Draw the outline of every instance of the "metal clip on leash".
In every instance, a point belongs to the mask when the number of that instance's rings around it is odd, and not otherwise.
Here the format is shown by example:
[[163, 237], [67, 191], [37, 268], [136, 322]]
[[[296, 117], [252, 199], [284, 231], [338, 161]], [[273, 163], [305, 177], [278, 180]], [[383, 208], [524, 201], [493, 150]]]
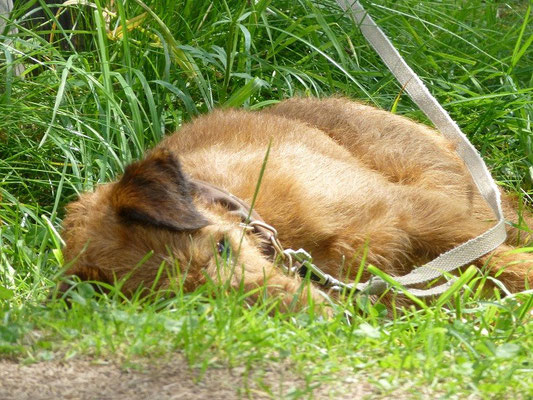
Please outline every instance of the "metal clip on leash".
[[298, 271], [299, 275], [304, 277], [310, 272], [310, 279], [323, 287], [337, 292], [346, 291], [351, 291], [355, 288], [355, 292], [373, 295], [383, 294], [388, 288], [388, 284], [377, 276], [371, 277], [367, 283], [361, 284], [356, 286], [353, 283], [349, 284], [343, 282], [324, 272], [312, 262], [312, 258], [309, 253], [302, 249], [297, 250], [287, 249], [283, 252], [297, 260], [300, 264]]
[[[253, 219], [247, 222], [243, 222], [241, 225], [245, 230], [259, 232], [264, 239], [268, 241], [268, 245], [273, 249], [273, 259], [281, 261], [280, 266], [285, 273], [289, 275], [298, 275], [304, 278], [308, 273], [311, 280], [324, 288], [337, 292], [354, 290], [354, 284], [347, 284], [326, 273], [313, 263], [312, 257], [308, 252], [303, 249], [294, 250], [292, 249], [284, 249], [279, 240], [277, 230], [272, 226], [261, 220]], [[362, 292], [366, 294], [382, 294], [388, 287], [387, 283], [382, 280], [378, 277], [372, 277], [368, 282], [359, 284], [355, 287], [355, 291], [359, 293]]]
[[299, 265], [297, 271], [300, 276], [304, 277], [308, 274], [310, 274], [310, 279], [314, 282], [320, 285], [335, 291], [340, 291], [343, 289], [352, 289], [353, 285], [343, 283], [330, 275], [324, 272], [314, 264], [313, 264], [311, 255], [303, 249], [296, 250], [290, 249], [285, 249], [283, 253], [287, 256], [297, 261]]

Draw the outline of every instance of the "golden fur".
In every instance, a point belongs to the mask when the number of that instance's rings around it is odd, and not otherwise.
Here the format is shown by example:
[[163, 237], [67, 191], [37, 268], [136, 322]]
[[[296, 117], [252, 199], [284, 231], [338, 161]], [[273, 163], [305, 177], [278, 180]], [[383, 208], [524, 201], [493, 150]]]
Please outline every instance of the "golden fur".
[[[259, 112], [239, 110], [218, 110], [196, 119], [155, 147], [145, 159], [129, 166], [121, 180], [100, 186], [69, 205], [64, 223], [65, 260], [71, 264], [67, 272], [85, 279], [112, 282], [130, 274], [123, 287], [127, 293], [142, 285], [150, 288], [162, 263], [180, 266], [185, 288], [190, 291], [210, 278], [218, 282], [228, 279], [234, 287], [242, 283], [249, 290], [262, 286], [282, 299], [282, 304], [289, 304], [300, 287], [300, 279], [286, 276], [259, 252], [260, 238], [246, 234], [233, 270], [217, 267], [215, 248], [225, 237], [236, 250], [243, 235], [239, 220], [220, 205], [209, 205], [190, 190], [187, 175], [218, 185], [246, 201], [251, 201], [268, 144], [273, 143], [255, 208], [264, 219], [278, 230], [281, 243], [287, 248], [304, 248], [313, 255], [315, 263], [328, 273], [342, 279], [354, 277], [365, 247], [368, 262], [393, 275], [403, 275], [450, 249], [482, 233], [495, 223], [494, 216], [478, 193], [462, 161], [453, 150], [455, 146], [429, 127], [372, 107], [340, 98], [322, 100], [295, 98]], [[512, 291], [520, 291], [533, 282], [533, 254], [507, 254], [513, 247], [527, 243], [528, 233], [509, 226], [507, 243], [475, 263], [480, 266], [487, 265], [492, 274], [504, 267], [499, 279]], [[509, 220], [518, 222], [512, 199], [504, 195], [504, 211]], [[303, 290], [299, 304], [306, 304], [308, 292], [319, 303], [322, 299], [316, 289]], [[156, 287], [171, 287], [171, 278], [163, 274]], [[532, 227], [531, 213], [525, 212], [526, 222]], [[364, 272], [363, 281], [370, 276]]]

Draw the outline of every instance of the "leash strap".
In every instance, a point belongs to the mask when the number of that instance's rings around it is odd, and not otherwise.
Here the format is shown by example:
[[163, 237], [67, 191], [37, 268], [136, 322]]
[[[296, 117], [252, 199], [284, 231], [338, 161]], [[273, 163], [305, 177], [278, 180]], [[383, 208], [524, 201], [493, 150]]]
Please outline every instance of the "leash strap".
[[[505, 241], [506, 237], [505, 223], [501, 206], [500, 193], [486, 165], [472, 144], [445, 110], [431, 94], [423, 82], [407, 64], [388, 38], [366, 11], [359, 1], [341, 0], [336, 0], [339, 6], [350, 14], [364, 36], [411, 98], [426, 115], [443, 135], [457, 145], [457, 153], [461, 156], [470, 172], [475, 183], [480, 192], [492, 209], [498, 220], [497, 224], [481, 235], [446, 252], [430, 262], [415, 269], [409, 274], [394, 278], [399, 284], [406, 286], [427, 282], [437, 278], [460, 267], [470, 263], [493, 250]], [[449, 282], [427, 290], [407, 289], [413, 294], [420, 297], [437, 295], [444, 292], [452, 284]], [[380, 291], [386, 286], [382, 280], [375, 277], [370, 282], [359, 284], [356, 289], [372, 292]]]

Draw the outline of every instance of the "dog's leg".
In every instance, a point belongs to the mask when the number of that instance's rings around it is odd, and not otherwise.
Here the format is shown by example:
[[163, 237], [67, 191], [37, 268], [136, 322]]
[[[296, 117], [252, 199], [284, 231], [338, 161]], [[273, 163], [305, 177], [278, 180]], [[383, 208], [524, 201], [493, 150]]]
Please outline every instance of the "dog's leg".
[[282, 272], [281, 268], [261, 259], [261, 254], [253, 255], [256, 261], [253, 265], [244, 265], [237, 262], [229, 264], [223, 262], [211, 264], [205, 271], [209, 279], [219, 286], [227, 285], [235, 290], [242, 290], [248, 295], [247, 299], [254, 303], [263, 299], [275, 299], [279, 301], [279, 309], [284, 312], [291, 311], [298, 311], [310, 307], [314, 308], [325, 315], [330, 315], [331, 310], [325, 307], [325, 298], [317, 288], [297, 277], [287, 275]]
[[[466, 208], [430, 192], [426, 193], [416, 192], [415, 189], [405, 188], [404, 191], [412, 191], [403, 195], [391, 211], [394, 216], [387, 224], [374, 221], [373, 227], [368, 233], [368, 251], [365, 260], [392, 275], [401, 276], [410, 272], [414, 266], [421, 266], [434, 259], [439, 255], [477, 236], [486, 230], [491, 224], [479, 220], [468, 214]], [[497, 249], [475, 261], [474, 264], [481, 268], [487, 269], [490, 275], [499, 279], [512, 293], [533, 287], [533, 253], [519, 250], [509, 245], [501, 245]], [[363, 280], [369, 279], [369, 274], [363, 273]]]
[[[422, 265], [435, 258], [440, 254], [476, 237], [491, 226], [490, 222], [478, 220], [475, 216], [469, 214], [467, 207], [460, 203], [457, 204], [433, 192], [420, 192], [413, 188], [405, 188], [399, 189], [403, 192], [402, 201], [395, 205], [394, 213], [401, 222], [399, 226], [409, 239], [410, 250], [405, 253], [414, 256], [411, 260], [414, 265]], [[486, 266], [492, 276], [497, 276], [511, 292], [521, 291], [528, 287], [533, 287], [533, 253], [520, 251], [508, 245], [501, 245], [494, 251], [477, 260], [475, 264], [481, 267]]]

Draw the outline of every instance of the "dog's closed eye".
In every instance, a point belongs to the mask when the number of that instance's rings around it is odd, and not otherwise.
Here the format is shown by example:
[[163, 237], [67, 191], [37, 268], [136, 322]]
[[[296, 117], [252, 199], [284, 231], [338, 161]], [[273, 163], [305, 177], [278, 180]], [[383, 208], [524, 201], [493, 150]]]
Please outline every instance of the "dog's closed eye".
[[227, 237], [223, 237], [217, 244], [217, 249], [216, 247], [217, 252], [223, 259], [228, 260], [231, 258], [232, 248], [231, 249], [231, 244], [228, 238]]
[[217, 244], [216, 249], [219, 256], [223, 259], [227, 261], [231, 260], [232, 254], [232, 249], [230, 240], [226, 237], [223, 237]]

